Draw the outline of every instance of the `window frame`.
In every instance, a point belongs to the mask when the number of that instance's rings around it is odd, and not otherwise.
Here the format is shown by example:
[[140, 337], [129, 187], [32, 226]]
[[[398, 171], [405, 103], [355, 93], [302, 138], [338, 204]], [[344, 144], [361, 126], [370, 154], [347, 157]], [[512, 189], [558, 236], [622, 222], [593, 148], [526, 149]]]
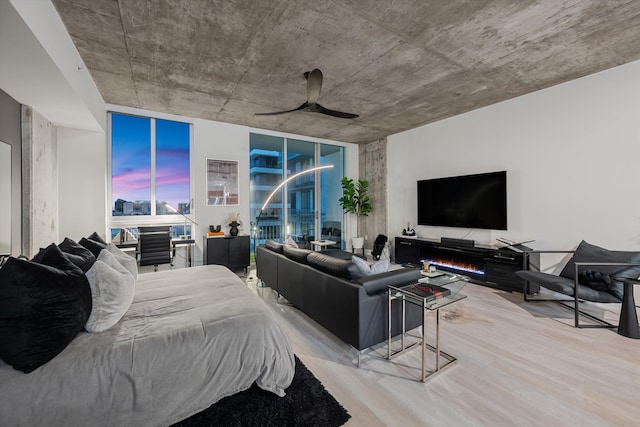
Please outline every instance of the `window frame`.
[[[156, 211], [156, 128], [155, 124], [156, 120], [164, 120], [189, 124], [189, 199], [191, 203], [189, 213], [184, 215], [192, 222], [191, 226], [195, 222], [194, 207], [194, 171], [193, 167], [194, 127], [192, 122], [176, 119], [176, 118], [138, 114], [114, 110], [108, 110], [107, 115], [107, 211], [107, 225], [109, 229], [147, 225], [184, 225], [185, 217], [181, 214], [158, 215]], [[150, 215], [113, 216], [114, 203], [112, 191], [113, 168], [112, 161], [112, 114], [144, 118], [150, 120], [150, 137], [151, 185]]]

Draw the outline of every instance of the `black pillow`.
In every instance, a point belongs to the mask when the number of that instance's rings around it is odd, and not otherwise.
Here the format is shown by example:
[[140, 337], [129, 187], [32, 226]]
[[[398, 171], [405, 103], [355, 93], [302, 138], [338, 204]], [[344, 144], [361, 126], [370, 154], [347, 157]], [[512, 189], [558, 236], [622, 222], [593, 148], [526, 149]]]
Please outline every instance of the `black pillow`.
[[89, 250], [96, 258], [99, 256], [101, 250], [106, 248], [107, 244], [96, 241], [92, 239], [86, 238], [83, 237], [78, 243], [82, 246]]
[[[575, 276], [575, 262], [582, 262], [637, 263], [640, 263], [640, 252], [613, 251], [590, 244], [583, 240], [579, 245], [574, 254], [563, 269], [559, 275], [573, 280]], [[600, 272], [611, 275], [622, 268], [619, 266], [584, 266], [585, 270], [591, 268], [597, 268]], [[634, 267], [637, 272], [636, 277], [640, 274], [640, 267]]]
[[58, 246], [68, 259], [81, 269], [82, 271], [86, 273], [96, 261], [96, 258], [91, 251], [74, 241], [66, 237]]
[[612, 283], [611, 277], [598, 271], [592, 270], [588, 270], [579, 272], [578, 278], [578, 282], [583, 285], [589, 287], [598, 291], [608, 291]]
[[87, 238], [96, 242], [104, 244], [106, 247], [107, 243], [97, 232], [94, 232], [89, 236]]
[[61, 352], [77, 335], [83, 328], [89, 316], [92, 305], [90, 288], [85, 274], [69, 260], [64, 255], [54, 244], [46, 249], [41, 264], [10, 257], [0, 270], [0, 358], [16, 369], [28, 373], [48, 362]]

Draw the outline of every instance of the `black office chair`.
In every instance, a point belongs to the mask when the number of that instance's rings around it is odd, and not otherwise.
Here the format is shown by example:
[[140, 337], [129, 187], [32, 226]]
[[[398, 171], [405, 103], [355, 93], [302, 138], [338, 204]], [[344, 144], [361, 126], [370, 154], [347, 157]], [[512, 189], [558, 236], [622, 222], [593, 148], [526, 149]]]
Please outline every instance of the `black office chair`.
[[154, 271], [158, 271], [158, 265], [163, 264], [172, 264], [171, 251], [171, 241], [170, 226], [154, 226], [150, 227], [139, 227], [139, 266], [154, 265]]
[[376, 238], [374, 242], [373, 248], [371, 253], [374, 260], [379, 260], [386, 244], [388, 239], [387, 236], [381, 234], [376, 237]]

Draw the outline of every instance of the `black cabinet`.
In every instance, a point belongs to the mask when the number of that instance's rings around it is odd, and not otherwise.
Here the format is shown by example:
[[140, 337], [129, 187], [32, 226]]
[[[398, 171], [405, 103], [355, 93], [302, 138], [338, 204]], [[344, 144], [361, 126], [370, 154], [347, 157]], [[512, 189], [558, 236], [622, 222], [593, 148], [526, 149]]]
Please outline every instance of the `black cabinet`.
[[410, 263], [415, 264], [419, 262], [419, 252], [418, 243], [416, 239], [403, 238], [395, 238], [395, 259], [397, 263]]
[[246, 270], [250, 263], [250, 236], [225, 236], [223, 237], [205, 237], [204, 252], [204, 264], [214, 264], [223, 265], [234, 271], [244, 268]]
[[[433, 264], [439, 269], [465, 275], [475, 283], [509, 291], [523, 292], [525, 281], [515, 274], [519, 270], [528, 269], [531, 262], [539, 266], [539, 254], [533, 254], [525, 251], [517, 252], [509, 249], [483, 245], [467, 245], [437, 241], [430, 239], [395, 237], [395, 259], [397, 263], [410, 263], [419, 265], [423, 262]], [[530, 292], [535, 292], [538, 290], [531, 287]]]

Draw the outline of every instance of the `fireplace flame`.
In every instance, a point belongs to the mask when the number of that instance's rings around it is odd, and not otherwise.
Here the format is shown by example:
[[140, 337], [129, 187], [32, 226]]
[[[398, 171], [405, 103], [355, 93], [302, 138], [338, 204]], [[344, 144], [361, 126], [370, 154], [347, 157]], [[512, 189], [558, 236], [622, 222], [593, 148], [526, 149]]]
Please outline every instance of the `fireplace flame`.
[[486, 273], [481, 269], [479, 269], [476, 265], [469, 263], [464, 263], [456, 262], [448, 260], [438, 260], [440, 259], [432, 260], [426, 259], [421, 262], [431, 265], [435, 265], [437, 267], [443, 267], [453, 269], [461, 272], [472, 273], [478, 275], [483, 275]]

